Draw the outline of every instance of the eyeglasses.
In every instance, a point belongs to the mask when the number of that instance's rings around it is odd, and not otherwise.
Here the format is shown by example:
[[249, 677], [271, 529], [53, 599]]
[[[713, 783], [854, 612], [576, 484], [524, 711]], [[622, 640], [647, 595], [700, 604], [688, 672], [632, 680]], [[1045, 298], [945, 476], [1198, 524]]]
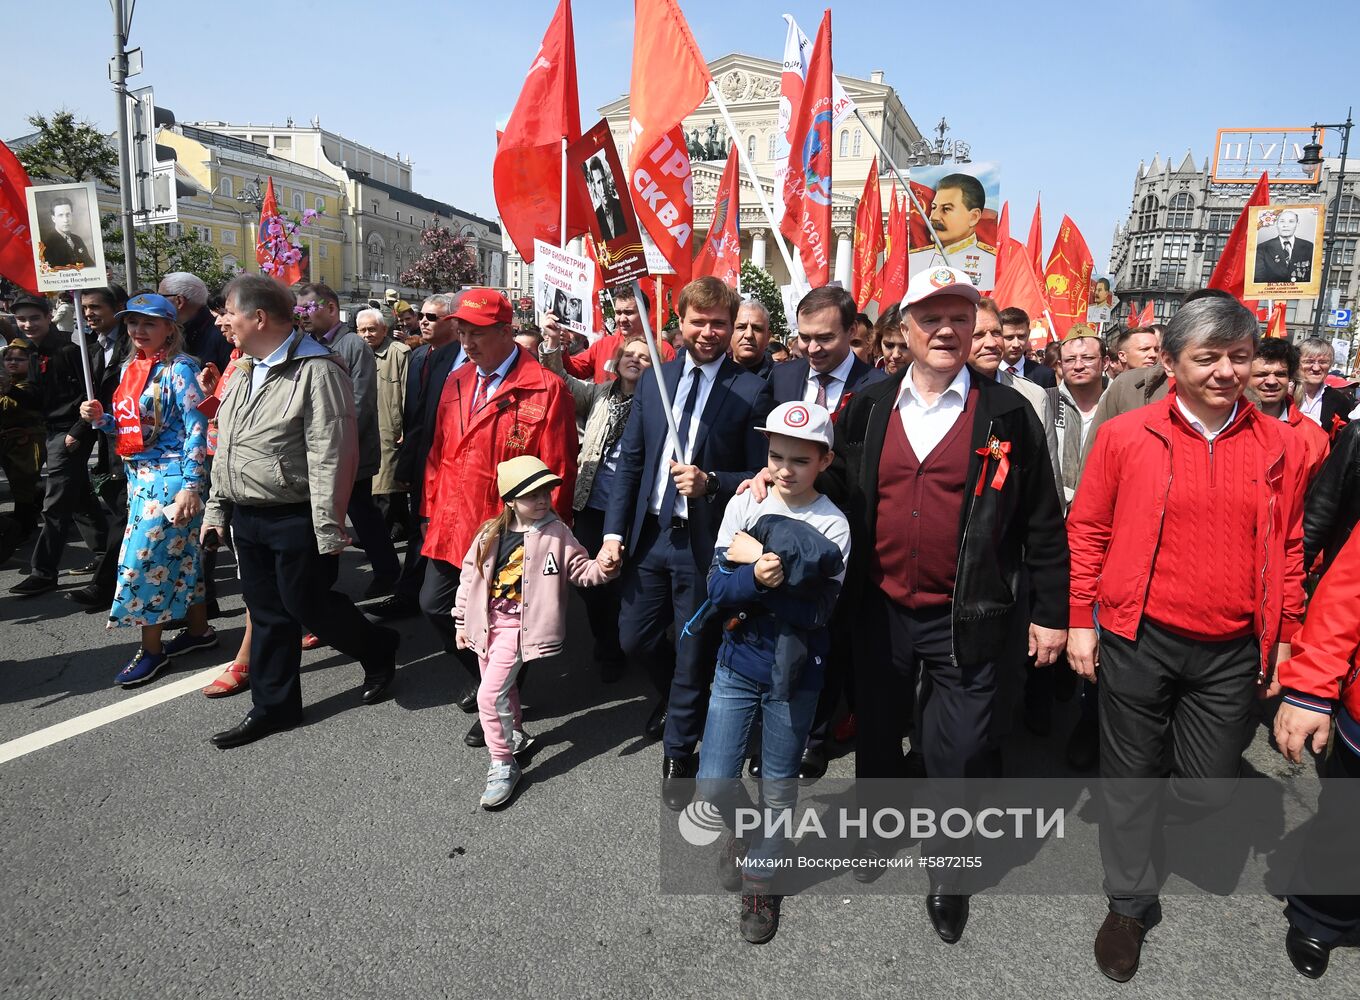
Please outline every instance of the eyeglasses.
[[1312, 369], [1317, 369], [1326, 370], [1330, 367], [1327, 359], [1318, 357], [1320, 358], [1304, 359], [1301, 360], [1301, 367]]
[[441, 316], [440, 314], [428, 312], [423, 312], [419, 314], [421, 319], [429, 322], [433, 324], [438, 322], [445, 317]]

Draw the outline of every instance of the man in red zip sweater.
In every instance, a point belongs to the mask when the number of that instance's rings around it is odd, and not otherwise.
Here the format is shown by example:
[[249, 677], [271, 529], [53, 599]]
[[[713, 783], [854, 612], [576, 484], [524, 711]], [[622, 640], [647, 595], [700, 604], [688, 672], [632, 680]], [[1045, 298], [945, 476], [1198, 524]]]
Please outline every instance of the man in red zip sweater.
[[1235, 301], [1214, 297], [1188, 303], [1174, 316], [1163, 341], [1162, 364], [1176, 387], [1164, 400], [1116, 417], [1100, 427], [1067, 521], [1071, 561], [1071, 603], [1067, 655], [1075, 672], [1099, 684], [1100, 764], [1105, 809], [1100, 834], [1110, 911], [1095, 940], [1096, 965], [1111, 979], [1127, 982], [1137, 970], [1145, 929], [1158, 915], [1158, 878], [1151, 861], [1165, 801], [1159, 793], [1167, 751], [1172, 751], [1171, 804], [1178, 809], [1202, 810], [1216, 805], [1193, 779], [1234, 779], [1256, 719], [1254, 700], [1266, 692], [1275, 661], [1286, 658], [1303, 609], [1302, 508], [1305, 481], [1301, 449], [1285, 445], [1287, 429], [1243, 400], [1259, 330], [1254, 315]]
[[[587, 349], [574, 355], [563, 352], [561, 360], [567, 373], [579, 379], [603, 383], [615, 379], [612, 361], [622, 343], [632, 334], [642, 332], [641, 311], [648, 308], [645, 292], [640, 303], [632, 288], [620, 287], [611, 291], [616, 327], [615, 333], [603, 335]], [[673, 360], [676, 351], [662, 338], [657, 345], [663, 362]]]

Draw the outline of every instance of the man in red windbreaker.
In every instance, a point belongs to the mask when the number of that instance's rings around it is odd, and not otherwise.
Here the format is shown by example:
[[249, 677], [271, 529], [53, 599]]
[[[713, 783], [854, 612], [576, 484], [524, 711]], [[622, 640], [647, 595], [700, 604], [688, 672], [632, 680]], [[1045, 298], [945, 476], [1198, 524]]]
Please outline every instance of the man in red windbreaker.
[[[1254, 729], [1256, 697], [1265, 692], [1276, 660], [1285, 659], [1303, 611], [1302, 510], [1304, 490], [1303, 451], [1286, 442], [1287, 427], [1242, 399], [1256, 349], [1259, 328], [1255, 316], [1235, 301], [1213, 296], [1183, 305], [1163, 337], [1162, 364], [1176, 387], [1162, 400], [1116, 417], [1099, 427], [1067, 523], [1072, 563], [1068, 661], [1077, 673], [1098, 683], [1103, 814], [1100, 837], [1110, 911], [1095, 939], [1096, 964], [1111, 980], [1128, 981], [1137, 971], [1145, 929], [1157, 916], [1159, 879], [1151, 861], [1167, 798], [1179, 809], [1211, 809], [1215, 790], [1191, 779], [1233, 779]], [[1160, 795], [1169, 750], [1173, 761], [1169, 796]]]
[[[459, 702], [464, 711], [475, 712], [479, 669], [475, 656], [457, 650], [451, 612], [458, 587], [461, 564], [481, 525], [503, 510], [496, 477], [497, 464], [519, 455], [535, 455], [563, 480], [554, 492], [553, 509], [570, 525], [578, 446], [574, 400], [560, 378], [544, 369], [515, 343], [510, 302], [492, 288], [465, 289], [453, 315], [458, 322], [460, 341], [468, 360], [448, 377], [439, 400], [433, 438], [426, 466], [422, 509], [429, 517], [422, 552], [429, 560], [420, 596], [420, 605], [440, 635], [446, 651], [457, 655], [471, 678], [471, 690]], [[484, 746], [479, 721], [464, 740], [471, 746]]]

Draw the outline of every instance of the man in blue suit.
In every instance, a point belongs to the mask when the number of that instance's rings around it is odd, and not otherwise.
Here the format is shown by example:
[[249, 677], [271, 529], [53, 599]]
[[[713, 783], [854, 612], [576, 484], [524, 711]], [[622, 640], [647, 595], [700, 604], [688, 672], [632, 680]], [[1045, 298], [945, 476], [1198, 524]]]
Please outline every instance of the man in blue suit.
[[[664, 734], [663, 797], [670, 809], [683, 809], [691, 797], [698, 764], [695, 752], [706, 716], [708, 686], [716, 654], [716, 626], [701, 636], [683, 636], [683, 628], [706, 598], [706, 576], [724, 509], [740, 484], [765, 464], [766, 441], [757, 430], [773, 405], [768, 383], [739, 366], [727, 355], [740, 302], [736, 292], [714, 277], [701, 277], [684, 287], [678, 303], [684, 355], [642, 376], [621, 442], [619, 464], [605, 520], [602, 555], [606, 561], [627, 560], [622, 579], [620, 642], [626, 654], [646, 660], [661, 698], [647, 729], [652, 736]], [[683, 454], [678, 462], [667, 439], [667, 423], [657, 379], [664, 379]], [[673, 650], [664, 635], [673, 624], [677, 639]]]
[[[769, 376], [775, 405], [793, 401], [814, 402], [827, 408], [835, 418], [857, 392], [887, 378], [884, 372], [861, 361], [850, 348], [858, 315], [853, 297], [841, 286], [825, 286], [810, 291], [797, 305], [798, 338], [804, 357], [774, 367]], [[848, 606], [841, 606], [831, 625], [832, 644], [822, 693], [813, 721], [798, 777], [806, 784], [824, 775], [828, 761], [825, 748], [831, 722], [850, 674]]]

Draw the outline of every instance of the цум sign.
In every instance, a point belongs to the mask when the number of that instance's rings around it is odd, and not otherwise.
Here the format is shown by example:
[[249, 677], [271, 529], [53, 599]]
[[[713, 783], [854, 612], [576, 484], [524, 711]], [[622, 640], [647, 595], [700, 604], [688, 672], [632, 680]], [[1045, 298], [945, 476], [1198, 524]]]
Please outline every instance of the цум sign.
[[[1303, 155], [1303, 146], [1313, 139], [1312, 127], [1284, 127], [1280, 128], [1231, 128], [1218, 130], [1210, 180], [1215, 183], [1230, 183], [1255, 184], [1263, 172], [1267, 172], [1269, 184], [1317, 184], [1321, 166], [1303, 166], [1298, 161]], [[1325, 142], [1325, 130], [1318, 133], [1318, 142]]]

